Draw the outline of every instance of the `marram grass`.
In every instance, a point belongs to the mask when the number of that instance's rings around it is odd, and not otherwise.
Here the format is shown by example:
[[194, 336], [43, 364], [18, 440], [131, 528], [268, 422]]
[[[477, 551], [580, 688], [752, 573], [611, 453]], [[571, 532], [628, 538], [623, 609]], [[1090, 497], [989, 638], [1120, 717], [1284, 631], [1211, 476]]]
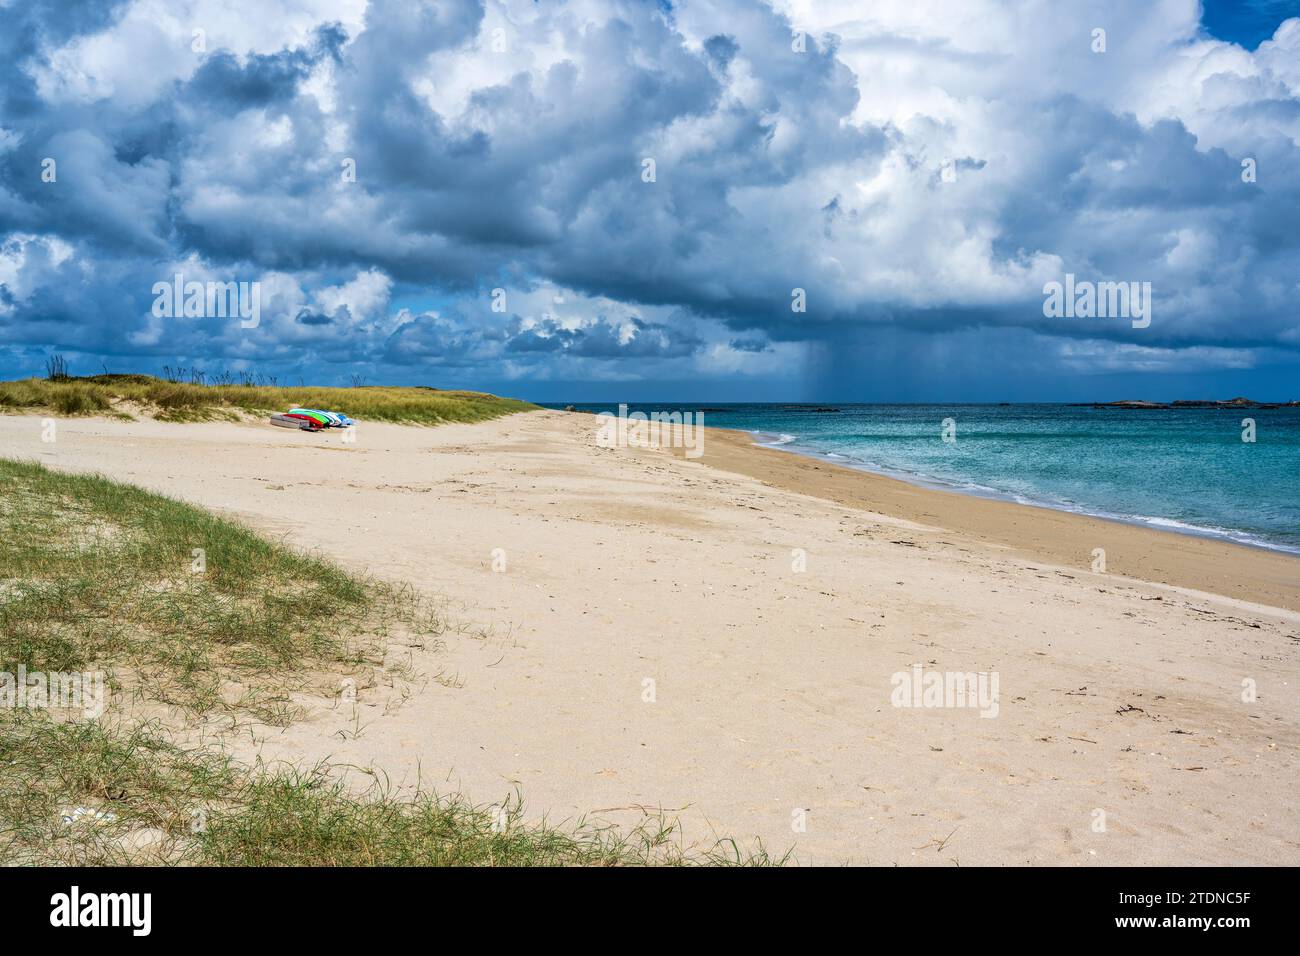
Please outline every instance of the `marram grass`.
[[248, 528], [194, 506], [102, 477], [49, 471], [39, 464], [0, 459], [0, 671], [14, 672], [20, 663], [30, 671], [129, 670], [135, 693], [196, 713], [239, 705], [274, 723], [273, 709], [283, 709], [296, 678], [317, 670], [352, 671], [381, 660], [387, 635], [393, 627], [437, 634], [440, 626], [406, 590], [353, 576], [332, 564], [267, 540]]
[[[352, 792], [324, 764], [307, 770], [244, 767], [210, 748], [183, 749], [168, 741], [156, 725], [116, 729], [94, 722], [60, 723], [39, 712], [18, 711], [0, 715], [0, 865], [421, 866], [478, 866], [781, 865], [759, 846], [747, 853], [726, 839], [704, 849], [682, 848], [675, 827], [656, 816], [629, 831], [579, 822], [566, 827], [524, 822], [517, 795], [494, 807], [476, 806], [463, 797], [421, 793], [399, 799], [377, 782], [361, 793]], [[70, 823], [63, 820], [71, 806], [95, 810]]]
[[537, 407], [523, 401], [470, 391], [443, 391], [431, 388], [386, 386], [339, 388], [174, 382], [144, 375], [100, 375], [52, 380], [31, 378], [0, 383], [0, 410], [50, 411], [62, 415], [100, 415], [131, 416], [142, 414], [168, 421], [195, 421], [233, 419], [242, 414], [265, 414], [295, 407], [319, 408], [340, 412], [358, 420], [428, 425], [486, 420]]

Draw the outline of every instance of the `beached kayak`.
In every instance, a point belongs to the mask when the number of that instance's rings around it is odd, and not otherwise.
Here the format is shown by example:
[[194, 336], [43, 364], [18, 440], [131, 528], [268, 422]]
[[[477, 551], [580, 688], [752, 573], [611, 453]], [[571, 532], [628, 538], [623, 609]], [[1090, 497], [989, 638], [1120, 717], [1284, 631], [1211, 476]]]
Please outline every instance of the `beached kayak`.
[[288, 412], [281, 415], [279, 417], [295, 420], [303, 424], [304, 426], [313, 430], [319, 430], [326, 427], [319, 419], [299, 413]]
[[321, 426], [298, 417], [281, 414], [273, 414], [269, 420], [271, 424], [282, 427], [286, 427], [304, 430], [319, 430]]

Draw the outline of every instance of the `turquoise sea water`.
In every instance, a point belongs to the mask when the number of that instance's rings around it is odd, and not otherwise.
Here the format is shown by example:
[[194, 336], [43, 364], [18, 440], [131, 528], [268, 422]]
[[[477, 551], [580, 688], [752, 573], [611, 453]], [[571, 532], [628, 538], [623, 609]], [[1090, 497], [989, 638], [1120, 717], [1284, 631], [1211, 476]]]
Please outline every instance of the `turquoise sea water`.
[[[752, 432], [759, 443], [922, 484], [1123, 520], [1186, 533], [1221, 537], [1247, 544], [1300, 553], [1300, 408], [1229, 410], [1213, 409], [1141, 410], [1041, 405], [834, 405], [831, 412], [812, 406], [749, 404], [629, 404], [629, 411], [703, 411], [704, 425]], [[1242, 441], [1243, 418], [1255, 419], [1256, 442]], [[955, 442], [940, 438], [945, 418], [955, 422]], [[616, 405], [588, 404], [574, 406], [585, 410], [618, 412]]]

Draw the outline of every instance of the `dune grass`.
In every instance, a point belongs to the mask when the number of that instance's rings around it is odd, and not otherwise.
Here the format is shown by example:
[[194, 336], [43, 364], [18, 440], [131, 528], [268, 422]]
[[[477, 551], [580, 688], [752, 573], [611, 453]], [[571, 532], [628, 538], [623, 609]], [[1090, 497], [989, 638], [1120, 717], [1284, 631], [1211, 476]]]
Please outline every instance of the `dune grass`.
[[[182, 749], [169, 742], [155, 725], [113, 730], [93, 722], [61, 723], [39, 712], [15, 712], [0, 719], [0, 864], [79, 865], [181, 864], [231, 866], [477, 866], [780, 865], [759, 846], [747, 853], [725, 839], [707, 850], [683, 850], [674, 827], [655, 817], [628, 831], [579, 823], [567, 828], [521, 822], [522, 808], [516, 797], [494, 807], [474, 806], [461, 796], [441, 797], [426, 793], [399, 799], [375, 782], [367, 792], [352, 793], [323, 765], [308, 770], [247, 768], [210, 749]], [[75, 807], [92, 811], [69, 821]]]
[[[0, 706], [0, 864], [357, 865], [765, 865], [784, 862], [721, 840], [706, 850], [682, 849], [673, 826], [656, 816], [628, 831], [577, 823], [566, 828], [523, 823], [518, 795], [496, 807], [476, 806], [463, 797], [423, 793], [398, 798], [378, 782], [357, 793], [345, 768], [245, 767], [211, 746], [180, 747], [161, 723], [136, 721], [123, 699], [164, 702], [192, 717], [216, 710], [285, 724], [297, 714], [289, 692], [335, 693], [340, 673], [382, 662], [385, 639], [394, 628], [420, 640], [439, 633], [441, 625], [410, 591], [355, 577], [328, 563], [263, 539], [247, 528], [189, 505], [103, 478], [52, 472], [37, 464], [0, 460], [0, 673], [104, 670], [119, 679], [117, 696], [99, 721], [55, 711]], [[308, 686], [308, 678], [323, 674], [333, 679]]]
[[326, 562], [267, 541], [241, 525], [192, 506], [101, 477], [54, 473], [36, 463], [0, 462], [0, 670], [77, 671], [129, 667], [139, 693], [195, 713], [240, 703], [263, 719], [275, 719], [272, 710], [286, 707], [296, 677], [317, 668], [358, 669], [382, 654], [383, 639], [393, 625], [436, 630], [437, 622], [420, 611], [410, 594], [375, 581], [363, 581]]
[[370, 386], [350, 388], [298, 387], [246, 384], [209, 384], [164, 380], [149, 375], [103, 375], [47, 379], [31, 378], [0, 383], [0, 410], [46, 410], [65, 415], [131, 415], [137, 411], [165, 421], [199, 421], [237, 418], [241, 413], [262, 414], [298, 407], [319, 408], [340, 412], [358, 420], [430, 425], [452, 422], [476, 422], [537, 407], [526, 402], [472, 391], [445, 391], [422, 387]]

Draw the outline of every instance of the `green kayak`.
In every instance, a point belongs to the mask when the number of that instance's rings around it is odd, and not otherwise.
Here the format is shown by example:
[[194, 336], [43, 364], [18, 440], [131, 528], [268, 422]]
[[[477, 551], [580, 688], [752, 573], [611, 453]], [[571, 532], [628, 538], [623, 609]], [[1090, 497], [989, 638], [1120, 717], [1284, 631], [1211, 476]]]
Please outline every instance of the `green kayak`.
[[317, 421], [323, 426], [327, 427], [332, 424], [331, 420], [325, 415], [317, 411], [298, 408], [293, 408], [289, 410], [289, 414], [302, 415]]

